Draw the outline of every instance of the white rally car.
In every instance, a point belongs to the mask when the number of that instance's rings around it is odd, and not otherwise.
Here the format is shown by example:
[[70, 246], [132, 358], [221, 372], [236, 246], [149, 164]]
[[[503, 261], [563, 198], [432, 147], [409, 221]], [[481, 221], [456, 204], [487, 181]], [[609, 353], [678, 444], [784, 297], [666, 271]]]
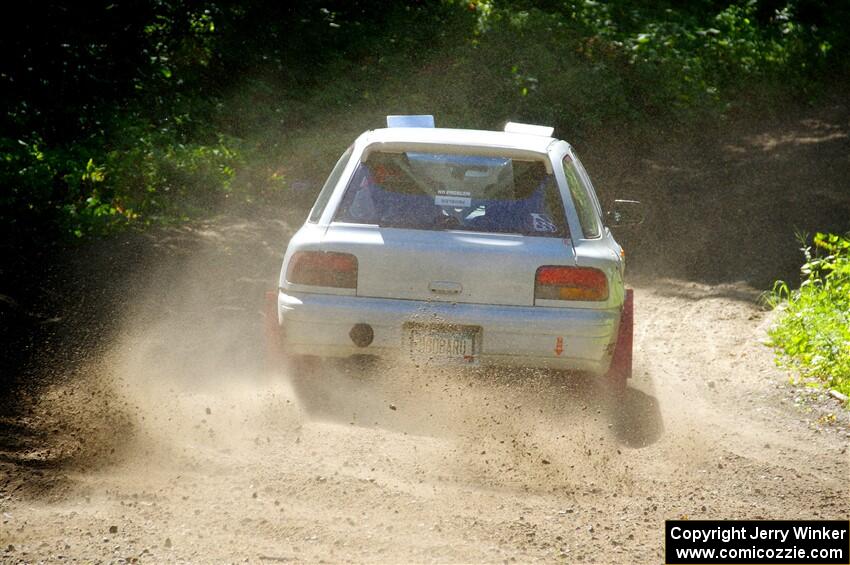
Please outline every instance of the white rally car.
[[615, 209], [604, 215], [589, 177], [569, 144], [552, 137], [553, 128], [508, 122], [503, 132], [434, 128], [432, 116], [389, 116], [387, 128], [364, 132], [342, 155], [324, 185], [307, 220], [290, 241], [284, 257], [277, 291], [269, 294], [269, 330], [275, 347], [288, 359], [370, 356], [466, 366], [520, 366], [585, 372], [607, 378], [614, 390], [623, 391], [632, 366], [632, 294], [624, 286], [624, 254], [605, 222], [639, 223], [639, 210], [634, 201], [615, 201]]

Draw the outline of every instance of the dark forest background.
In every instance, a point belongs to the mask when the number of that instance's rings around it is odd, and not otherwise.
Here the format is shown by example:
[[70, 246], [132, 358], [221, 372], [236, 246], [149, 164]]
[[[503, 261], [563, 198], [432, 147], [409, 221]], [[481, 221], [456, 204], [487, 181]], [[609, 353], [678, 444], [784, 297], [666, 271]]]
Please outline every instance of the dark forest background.
[[202, 216], [227, 206], [257, 210], [308, 204], [334, 159], [360, 130], [381, 126], [386, 113], [433, 113], [443, 126], [496, 128], [509, 118], [555, 125], [559, 133], [573, 142], [612, 128], [625, 136], [648, 137], [668, 123], [694, 127], [760, 108], [810, 101], [847, 85], [850, 3], [803, 0], [649, 2], [640, 0], [490, 1], [459, 2], [428, 0], [392, 3], [372, 1], [224, 1], [118, 0], [102, 2], [29, 2], [2, 19], [0, 74], [0, 230], [6, 248], [16, 242], [80, 240], [121, 229]]

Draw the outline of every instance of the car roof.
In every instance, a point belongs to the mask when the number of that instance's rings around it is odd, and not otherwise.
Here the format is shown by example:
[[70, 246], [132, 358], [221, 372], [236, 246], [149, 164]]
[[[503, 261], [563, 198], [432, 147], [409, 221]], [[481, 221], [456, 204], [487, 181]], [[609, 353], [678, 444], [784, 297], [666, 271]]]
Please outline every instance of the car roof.
[[364, 134], [366, 144], [379, 143], [405, 143], [467, 146], [512, 149], [537, 153], [546, 154], [550, 146], [559, 140], [552, 137], [530, 134], [483, 130], [440, 128], [395, 127], [370, 130]]

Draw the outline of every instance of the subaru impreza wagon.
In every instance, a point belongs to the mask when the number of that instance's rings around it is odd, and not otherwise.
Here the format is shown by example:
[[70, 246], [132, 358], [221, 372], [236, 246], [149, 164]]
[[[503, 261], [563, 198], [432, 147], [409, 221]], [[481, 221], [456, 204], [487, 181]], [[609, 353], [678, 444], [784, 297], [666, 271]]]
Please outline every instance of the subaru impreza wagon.
[[269, 294], [269, 332], [279, 360], [363, 356], [462, 366], [514, 366], [579, 371], [605, 379], [614, 390], [623, 390], [632, 371], [633, 294], [624, 287], [624, 254], [609, 227], [642, 221], [636, 201], [616, 200], [612, 210], [604, 212], [587, 173], [569, 143], [552, 137], [553, 128], [508, 122], [503, 132], [436, 128], [432, 116], [389, 116], [388, 127], [365, 132], [344, 152], [326, 181], [306, 221], [288, 243], [276, 291]]

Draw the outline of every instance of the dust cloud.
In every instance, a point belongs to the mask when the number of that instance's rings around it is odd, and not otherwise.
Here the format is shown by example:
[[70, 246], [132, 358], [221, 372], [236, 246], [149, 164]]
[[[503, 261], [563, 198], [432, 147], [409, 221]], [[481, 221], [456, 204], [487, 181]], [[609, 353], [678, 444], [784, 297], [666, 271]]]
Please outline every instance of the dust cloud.
[[[644, 155], [611, 155], [641, 181], [635, 187], [653, 212], [643, 233], [622, 233], [636, 293], [635, 373], [621, 405], [609, 404], [590, 378], [532, 370], [449, 370], [392, 360], [377, 364], [342, 362], [291, 374], [266, 366], [262, 295], [274, 285], [286, 242], [304, 217], [298, 210], [280, 218], [231, 216], [136, 236], [91, 251], [81, 262], [87, 290], [109, 294], [105, 325], [77, 318], [90, 332], [68, 334], [80, 362], [70, 364], [48, 354], [45, 368], [61, 375], [21, 414], [21, 439], [4, 453], [0, 551], [13, 545], [12, 559], [24, 561], [62, 558], [153, 561], [249, 561], [490, 562], [501, 561], [646, 562], [660, 559], [665, 518], [847, 517], [847, 427], [795, 409], [785, 374], [774, 367], [771, 352], [759, 343], [770, 318], [755, 301], [764, 281], [796, 260], [784, 229], [795, 222], [828, 224], [847, 209], [800, 202], [791, 207], [784, 182], [816, 176], [822, 193], [839, 194], [846, 171], [847, 137], [831, 137], [822, 143], [760, 143], [777, 132], [768, 129], [757, 135], [665, 144]], [[808, 140], [823, 128], [817, 120], [774, 126]], [[832, 172], [788, 167], [799, 160], [830, 159]], [[846, 117], [831, 115], [821, 118], [846, 129]], [[583, 158], [593, 173], [593, 155], [606, 155], [597, 149]], [[748, 223], [716, 220], [748, 217]], [[87, 309], [83, 292], [77, 309]]]
[[97, 411], [84, 392], [75, 404], [56, 394], [45, 397], [44, 405], [57, 412], [58, 419], [69, 419], [61, 410], [73, 409], [73, 419], [91, 431], [85, 442], [100, 454], [110, 453], [110, 462], [136, 466], [143, 474], [148, 468], [197, 469], [218, 456], [247, 457], [258, 446], [295, 440], [304, 425], [369, 428], [393, 436], [428, 437], [441, 444], [446, 452], [430, 462], [423, 454], [412, 454], [417, 464], [441, 469], [449, 477], [484, 486], [568, 491], [588, 480], [599, 486], [625, 482], [623, 469], [611, 463], [620, 447], [615, 425], [621, 422], [602, 399], [601, 389], [588, 377], [529, 370], [465, 370], [414, 365], [401, 359], [377, 363], [344, 361], [328, 362], [297, 375], [266, 366], [261, 310], [248, 292], [230, 302], [234, 277], [256, 297], [272, 277], [237, 276], [255, 255], [235, 251], [224, 261], [217, 243], [231, 238], [203, 229], [200, 238], [214, 243], [187, 257], [176, 271], [153, 273], [145, 287], [133, 289], [133, 303], [106, 353], [92, 364], [72, 388], [87, 387], [104, 400]]

